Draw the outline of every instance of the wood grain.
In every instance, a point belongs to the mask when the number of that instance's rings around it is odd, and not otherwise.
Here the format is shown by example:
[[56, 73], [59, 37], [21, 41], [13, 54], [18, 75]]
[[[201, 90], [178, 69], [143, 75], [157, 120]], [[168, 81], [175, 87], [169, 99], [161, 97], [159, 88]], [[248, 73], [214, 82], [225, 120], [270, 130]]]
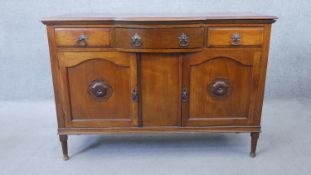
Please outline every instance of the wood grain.
[[140, 23], [141, 22], [158, 22], [163, 23], [167, 22], [171, 23], [176, 22], [192, 22], [211, 21], [215, 23], [223, 21], [228, 21], [232, 22], [237, 21], [242, 22], [246, 20], [250, 22], [261, 23], [259, 22], [271, 23], [275, 21], [278, 17], [266, 15], [262, 15], [251, 13], [182, 13], [178, 14], [178, 13], [165, 14], [160, 13], [154, 14], [134, 14], [136, 13], [128, 14], [117, 14], [91, 13], [83, 14], [74, 14], [43, 18], [41, 21], [45, 24], [92, 24], [96, 23], [100, 24], [109, 22], [114, 24], [122, 22]]
[[241, 133], [248, 132], [246, 133], [253, 132], [260, 132], [261, 130], [260, 126], [218, 126], [196, 127], [184, 127], [162, 126], [160, 130], [159, 127], [125, 127], [103, 128], [59, 128], [58, 130], [59, 134], [77, 135], [82, 134], [152, 134], [161, 133], [159, 134], [168, 133], [208, 133], [212, 132], [233, 133], [237, 133], [237, 132]]
[[[256, 147], [261, 126], [261, 115], [268, 58], [271, 27], [276, 18], [272, 16], [240, 15], [202, 15], [168, 16], [126, 16], [112, 17], [105, 15], [82, 17], [77, 16], [50, 18], [42, 20], [47, 25], [57, 115], [58, 129], [63, 150], [64, 158], [68, 159], [67, 135], [80, 134], [162, 133], [207, 132], [251, 132], [251, 156], [256, 155]], [[136, 33], [141, 37], [143, 43], [141, 47], [134, 47], [132, 43], [132, 36]], [[187, 34], [189, 41], [187, 47], [181, 47], [178, 38], [182, 33]], [[86, 45], [82, 47], [77, 41], [81, 34], [87, 35]], [[238, 45], [232, 45], [232, 36], [235, 32], [241, 37]], [[95, 94], [105, 92], [107, 88], [111, 90], [105, 98]], [[90, 86], [99, 81], [100, 91], [96, 91], [96, 87]], [[137, 89], [137, 98], [133, 100], [133, 89]], [[182, 98], [182, 92], [185, 88], [188, 96]]]
[[144, 54], [141, 58], [141, 70], [140, 74], [142, 101], [142, 114], [143, 126], [178, 126], [181, 117], [180, 110], [180, 99], [181, 87], [179, 86], [180, 80], [179, 74], [180, 68], [180, 58], [175, 54]]
[[[90, 127], [99, 127], [116, 126], [120, 125], [129, 126], [132, 124], [137, 125], [137, 104], [131, 98], [131, 91], [137, 86], [136, 63], [136, 59], [135, 54], [128, 54], [115, 52], [97, 53], [76, 53], [73, 52], [60, 54], [60, 65], [62, 72], [63, 92], [67, 96], [65, 101], [68, 103], [66, 115], [68, 126], [79, 127], [85, 126]], [[108, 99], [102, 100], [95, 99], [92, 95], [89, 94], [88, 89], [91, 83], [97, 80], [101, 80], [107, 82], [112, 88], [112, 95]]]
[[57, 56], [55, 40], [54, 27], [50, 26], [48, 26], [47, 29], [48, 38], [50, 55], [51, 70], [53, 81], [53, 86], [55, 101], [56, 112], [57, 120], [58, 127], [63, 128], [61, 127], [65, 127], [65, 123], [63, 107], [66, 104], [62, 104], [61, 98], [62, 100], [62, 95], [60, 91], [60, 84], [59, 75], [60, 73], [58, 67], [58, 60]]
[[[209, 47], [222, 47], [231, 46], [235, 47], [242, 46], [261, 46], [263, 42], [263, 27], [208, 27], [208, 38], [207, 36], [208, 41], [207, 42]], [[235, 33], [239, 35], [241, 39], [240, 40], [237, 45], [233, 45], [232, 42], [232, 35], [235, 34]]]
[[[189, 101], [183, 105], [183, 126], [190, 126], [225, 125], [247, 125], [250, 121], [253, 114], [253, 110], [251, 110], [250, 105], [254, 104], [256, 100], [251, 97], [256, 95], [257, 91], [253, 88], [258, 82], [258, 74], [255, 73], [259, 68], [258, 62], [253, 61], [257, 58], [256, 51], [242, 49], [228, 50], [219, 49], [218, 51], [208, 52], [209, 51], [185, 55], [183, 71], [183, 85], [189, 89]], [[222, 98], [215, 98], [209, 91], [209, 84], [218, 79], [227, 79], [232, 89], [228, 95]]]
[[86, 44], [87, 45], [83, 47], [109, 47], [111, 42], [111, 29], [107, 28], [57, 28], [55, 29], [56, 45], [59, 47], [81, 47], [78, 43], [77, 41], [80, 35], [84, 35], [87, 36]]
[[[125, 48], [146, 49], [150, 48], [155, 49], [165, 49], [188, 48], [203, 48], [203, 39], [204, 30], [203, 26], [198, 28], [155, 28], [151, 29], [151, 28], [146, 29], [130, 28], [116, 28], [115, 47], [120, 48]], [[180, 47], [178, 37], [183, 33], [187, 35], [189, 41], [189, 45], [185, 47]], [[142, 43], [142, 47], [135, 47], [132, 43], [131, 37], [136, 33], [141, 37]]]

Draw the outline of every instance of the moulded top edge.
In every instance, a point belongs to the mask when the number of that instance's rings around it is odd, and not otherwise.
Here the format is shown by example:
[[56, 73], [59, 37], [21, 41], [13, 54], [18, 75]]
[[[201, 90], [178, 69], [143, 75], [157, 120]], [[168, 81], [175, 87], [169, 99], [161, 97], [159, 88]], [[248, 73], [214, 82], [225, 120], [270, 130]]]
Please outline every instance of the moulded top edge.
[[51, 17], [43, 18], [41, 21], [45, 24], [61, 22], [119, 22], [172, 22], [193, 21], [216, 20], [275, 20], [278, 18], [274, 16], [260, 15], [252, 13], [212, 13], [200, 14], [197, 13], [193, 14], [73, 14]]

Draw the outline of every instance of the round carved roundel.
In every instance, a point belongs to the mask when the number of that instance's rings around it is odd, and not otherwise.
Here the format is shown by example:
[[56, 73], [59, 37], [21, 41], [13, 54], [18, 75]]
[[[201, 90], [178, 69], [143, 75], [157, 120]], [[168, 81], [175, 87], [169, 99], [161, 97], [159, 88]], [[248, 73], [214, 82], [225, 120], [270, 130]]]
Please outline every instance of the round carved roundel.
[[112, 88], [106, 81], [100, 80], [95, 80], [91, 82], [88, 88], [88, 90], [89, 94], [96, 98], [97, 100], [101, 100], [108, 99], [112, 94]]
[[221, 98], [225, 97], [229, 95], [231, 91], [231, 86], [230, 81], [224, 78], [216, 78], [209, 84], [208, 89], [209, 94], [213, 97], [217, 98]]

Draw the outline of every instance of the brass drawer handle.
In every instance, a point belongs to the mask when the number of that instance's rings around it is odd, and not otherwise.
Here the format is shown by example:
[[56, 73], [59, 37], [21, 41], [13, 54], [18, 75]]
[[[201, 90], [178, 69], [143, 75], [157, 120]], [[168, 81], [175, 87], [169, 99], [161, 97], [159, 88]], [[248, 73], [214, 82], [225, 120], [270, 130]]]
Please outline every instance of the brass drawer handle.
[[131, 40], [132, 38], [132, 43], [134, 47], [141, 47], [143, 43], [142, 44], [142, 40], [140, 36], [136, 33], [132, 36]]
[[86, 47], [87, 45], [88, 36], [84, 34], [81, 34], [77, 40], [77, 44], [81, 47]]
[[240, 34], [236, 32], [237, 33], [233, 33], [231, 38], [232, 42], [232, 45], [239, 45], [240, 43], [241, 38]]
[[179, 46], [182, 47], [187, 47], [189, 44], [189, 37], [184, 33], [183, 33], [178, 37], [179, 41]]

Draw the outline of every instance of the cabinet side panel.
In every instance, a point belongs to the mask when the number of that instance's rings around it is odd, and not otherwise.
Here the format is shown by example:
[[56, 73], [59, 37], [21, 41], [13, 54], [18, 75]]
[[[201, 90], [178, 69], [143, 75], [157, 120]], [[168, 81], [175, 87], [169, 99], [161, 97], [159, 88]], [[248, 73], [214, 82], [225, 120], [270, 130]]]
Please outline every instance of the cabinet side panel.
[[62, 106], [60, 98], [59, 81], [58, 74], [59, 76], [58, 69], [58, 60], [56, 52], [55, 37], [54, 31], [54, 27], [50, 26], [47, 26], [47, 30], [49, 46], [50, 55], [51, 69], [52, 76], [53, 80], [54, 91], [56, 110], [58, 127], [61, 128], [65, 128], [64, 115], [62, 108]]
[[267, 68], [269, 51], [270, 41], [271, 28], [271, 24], [266, 24], [264, 27], [264, 37], [263, 52], [262, 57], [260, 70], [260, 74], [258, 86], [258, 94], [256, 100], [256, 104], [254, 112], [254, 124], [256, 125], [260, 125], [262, 109], [264, 97], [265, 84], [266, 76], [266, 72]]

